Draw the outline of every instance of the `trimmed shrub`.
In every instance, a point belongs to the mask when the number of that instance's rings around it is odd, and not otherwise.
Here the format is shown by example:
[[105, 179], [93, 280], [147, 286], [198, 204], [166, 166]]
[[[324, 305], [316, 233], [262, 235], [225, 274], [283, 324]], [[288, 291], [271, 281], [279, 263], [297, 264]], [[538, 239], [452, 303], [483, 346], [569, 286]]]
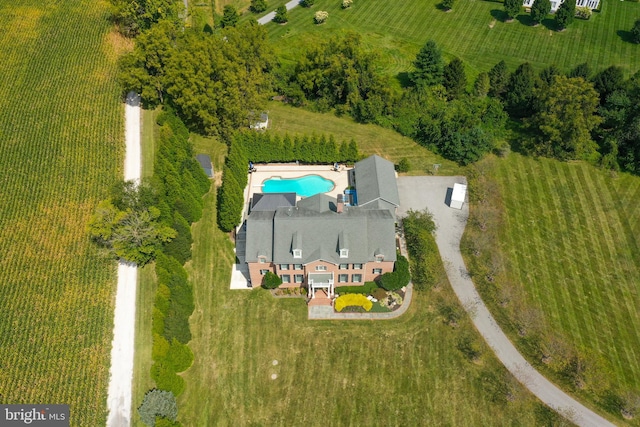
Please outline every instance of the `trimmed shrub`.
[[592, 14], [592, 10], [590, 8], [586, 7], [576, 7], [575, 15], [577, 18], [586, 20], [590, 19], [590, 18]]
[[256, 13], [261, 13], [265, 11], [266, 10], [268, 6], [266, 0], [252, 0], [251, 3], [250, 8], [251, 12]]
[[361, 286], [340, 286], [335, 288], [335, 292], [340, 295], [347, 294], [359, 294], [370, 295], [376, 289], [380, 287], [374, 282], [365, 282], [365, 284]]
[[169, 342], [160, 334], [154, 333], [153, 335], [152, 358], [153, 361], [158, 361], [162, 360], [166, 357], [168, 352], [169, 352], [170, 346]]
[[316, 24], [320, 24], [324, 23], [327, 19], [329, 15], [328, 12], [324, 11], [317, 11], [314, 15], [314, 21]]
[[302, 6], [305, 7], [310, 7], [314, 5], [315, 1], [316, 0], [302, 0], [298, 3]]
[[335, 311], [341, 312], [345, 307], [354, 306], [358, 306], [363, 307], [365, 311], [370, 311], [373, 305], [373, 303], [369, 300], [362, 294], [348, 294], [338, 297], [335, 301]]
[[155, 382], [158, 388], [172, 392], [175, 396], [179, 396], [184, 390], [185, 385], [184, 383], [184, 379], [176, 374], [168, 362], [160, 361], [156, 361], [152, 366], [150, 371], [151, 377]]
[[410, 163], [408, 159], [403, 157], [395, 167], [396, 171], [400, 172], [401, 173], [405, 173], [409, 171], [410, 169]]
[[353, 0], [343, 0], [342, 3], [342, 8], [345, 9], [350, 8], [352, 6]]
[[147, 392], [141, 405], [138, 410], [141, 419], [146, 425], [153, 426], [161, 424], [156, 424], [157, 417], [172, 421], [175, 421], [178, 413], [177, 405], [175, 397], [173, 393], [169, 391], [153, 389]]
[[282, 280], [274, 273], [270, 271], [264, 275], [262, 282], [262, 287], [266, 289], [274, 289], [278, 287], [282, 284]]
[[286, 6], [285, 5], [281, 5], [276, 9], [276, 13], [273, 19], [272, 20], [273, 22], [283, 24], [288, 22], [288, 18]]
[[188, 346], [179, 342], [174, 338], [169, 346], [168, 346], [166, 354], [166, 362], [173, 368], [176, 373], [184, 371], [192, 365], [194, 359], [194, 355]]
[[388, 291], [392, 291], [397, 290], [407, 285], [410, 281], [409, 264], [407, 259], [403, 256], [398, 254], [393, 273], [385, 273], [377, 280], [380, 286]]

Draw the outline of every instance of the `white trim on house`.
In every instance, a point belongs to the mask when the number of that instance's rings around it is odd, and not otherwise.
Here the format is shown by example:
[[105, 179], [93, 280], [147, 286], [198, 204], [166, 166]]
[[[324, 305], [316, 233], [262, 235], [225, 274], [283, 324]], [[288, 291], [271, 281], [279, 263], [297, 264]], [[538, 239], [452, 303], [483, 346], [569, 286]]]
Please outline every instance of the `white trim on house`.
[[[600, 0], [576, 0], [576, 7], [587, 7], [591, 9], [598, 9]], [[551, 0], [551, 13], [555, 13], [564, 0]], [[523, 0], [523, 6], [527, 8], [531, 8], [533, 6], [534, 0]]]

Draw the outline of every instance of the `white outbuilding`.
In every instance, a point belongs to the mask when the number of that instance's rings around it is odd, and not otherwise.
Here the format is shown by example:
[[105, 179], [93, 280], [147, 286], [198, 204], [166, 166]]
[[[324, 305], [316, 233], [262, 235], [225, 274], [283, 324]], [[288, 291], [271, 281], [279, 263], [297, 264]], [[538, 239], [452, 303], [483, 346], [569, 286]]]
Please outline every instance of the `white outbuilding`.
[[462, 209], [466, 196], [467, 185], [463, 184], [455, 183], [453, 189], [450, 203], [450, 207], [457, 209]]

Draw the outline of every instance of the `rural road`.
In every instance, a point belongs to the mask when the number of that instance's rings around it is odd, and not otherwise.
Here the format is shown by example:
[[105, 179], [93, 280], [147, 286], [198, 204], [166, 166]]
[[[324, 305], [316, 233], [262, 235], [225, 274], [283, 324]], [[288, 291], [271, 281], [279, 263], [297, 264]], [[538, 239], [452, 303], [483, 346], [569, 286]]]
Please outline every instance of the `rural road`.
[[[272, 20], [275, 16], [276, 12], [274, 11], [265, 15], [257, 20], [258, 23], [262, 25], [272, 21]], [[285, 4], [287, 10], [290, 10], [299, 5], [300, 0], [292, 0]]]
[[521, 355], [501, 329], [482, 300], [469, 276], [460, 251], [460, 242], [469, 215], [467, 203], [462, 210], [449, 208], [445, 203], [448, 189], [453, 187], [453, 183], [466, 183], [466, 177], [399, 177], [398, 182], [401, 204], [398, 215], [403, 217], [409, 209], [418, 210], [428, 209], [432, 214], [437, 227], [436, 240], [449, 280], [461, 304], [469, 314], [475, 326], [499, 359], [516, 378], [545, 404], [579, 426], [588, 427], [597, 427], [614, 426], [610, 422], [578, 402], [544, 377]]
[[[108, 410], [107, 427], [122, 427], [129, 426], [131, 421], [132, 387], [134, 356], [134, 341], [137, 277], [137, 266], [120, 260], [118, 267], [117, 289], [115, 303], [114, 328], [114, 335], [112, 343], [110, 377], [107, 402]], [[126, 146], [124, 172], [124, 179], [139, 181], [141, 174], [141, 147], [140, 143], [141, 129], [141, 124], [140, 98], [131, 92], [126, 98], [125, 113], [125, 142]]]

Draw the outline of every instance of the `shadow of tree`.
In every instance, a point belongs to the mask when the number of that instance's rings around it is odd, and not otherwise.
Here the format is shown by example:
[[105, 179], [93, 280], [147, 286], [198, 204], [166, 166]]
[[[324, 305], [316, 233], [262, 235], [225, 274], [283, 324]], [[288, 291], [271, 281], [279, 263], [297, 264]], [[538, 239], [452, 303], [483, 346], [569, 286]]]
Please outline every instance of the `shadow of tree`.
[[619, 30], [615, 33], [625, 42], [635, 44], [634, 39], [633, 41], [632, 33], [629, 31], [623, 30]]
[[542, 20], [541, 24], [548, 29], [554, 31], [556, 31], [558, 28], [555, 18], [546, 18]]
[[508, 18], [508, 16], [504, 10], [496, 9], [494, 9], [490, 11], [492, 17], [498, 21], [501, 22], [505, 22]]
[[530, 15], [528, 14], [521, 14], [516, 17], [516, 18], [521, 24], [529, 26], [533, 26], [534, 23]]
[[396, 79], [400, 84], [402, 88], [406, 88], [412, 86], [412, 82], [409, 75], [409, 72], [399, 72], [395, 77]]
[[436, 9], [437, 9], [441, 11], [448, 12], [452, 10], [452, 9], [445, 6], [444, 5], [443, 3], [439, 3], [435, 5]]

